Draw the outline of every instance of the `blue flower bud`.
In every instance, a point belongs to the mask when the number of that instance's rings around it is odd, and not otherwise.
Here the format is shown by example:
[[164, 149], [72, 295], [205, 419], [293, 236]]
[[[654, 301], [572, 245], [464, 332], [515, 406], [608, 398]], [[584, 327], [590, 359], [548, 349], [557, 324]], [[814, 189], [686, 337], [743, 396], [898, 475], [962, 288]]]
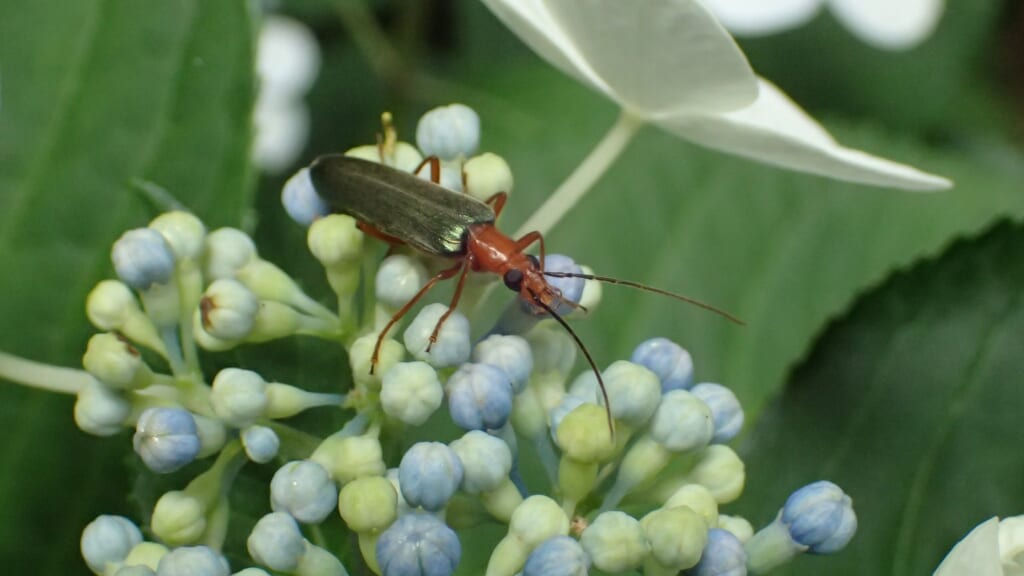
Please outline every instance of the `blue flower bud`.
[[528, 341], [518, 336], [493, 334], [477, 344], [473, 352], [473, 360], [478, 363], [486, 364], [498, 367], [505, 373], [509, 380], [515, 393], [522, 391], [528, 380], [533, 367], [533, 357]]
[[266, 463], [273, 459], [277, 454], [280, 446], [280, 441], [276, 433], [270, 428], [263, 426], [249, 426], [242, 431], [241, 438], [245, 451], [249, 459], [257, 463]]
[[148, 408], [139, 416], [133, 441], [134, 450], [142, 459], [146, 466], [155, 472], [162, 473], [172, 472], [192, 462], [198, 456], [201, 446], [196, 423], [191, 413], [181, 408], [160, 408]]
[[706, 544], [700, 560], [696, 566], [684, 572], [685, 576], [746, 576], [747, 572], [746, 562], [747, 558], [742, 543], [731, 533], [725, 530], [714, 528], [708, 531]]
[[632, 362], [645, 366], [657, 375], [661, 382], [663, 393], [673, 390], [690, 388], [693, 383], [693, 362], [689, 353], [677, 344], [665, 338], [654, 338], [641, 343], [634, 351], [630, 359]]
[[[566, 302], [578, 303], [581, 299], [586, 281], [581, 278], [566, 277], [564, 278], [545, 276], [549, 284], [561, 293], [561, 301], [555, 308], [556, 313], [564, 316], [576, 309]], [[569, 257], [561, 254], [547, 254], [544, 260], [545, 271], [553, 272], [582, 273], [582, 269]], [[545, 316], [547, 312], [522, 299], [518, 299], [521, 309], [536, 315]]]
[[590, 564], [589, 558], [579, 543], [574, 539], [568, 536], [555, 536], [545, 541], [530, 553], [522, 573], [523, 576], [587, 576]]
[[383, 576], [447, 576], [453, 573], [458, 565], [461, 555], [461, 546], [458, 538], [454, 531], [433, 515], [424, 513], [413, 513], [402, 516], [381, 534], [376, 546], [376, 554]]
[[378, 301], [392, 308], [397, 309], [409, 302], [427, 281], [428, 277], [426, 269], [416, 258], [403, 254], [394, 254], [384, 259], [378, 268], [375, 283], [376, 296]]
[[[449, 309], [446, 305], [435, 303], [424, 307], [403, 334], [403, 341], [406, 347], [415, 358], [426, 362], [436, 367], [445, 367], [458, 365], [466, 361], [470, 354], [469, 323], [466, 317], [458, 311], [453, 311], [439, 331], [436, 342], [431, 345], [429, 338], [442, 315]], [[430, 351], [426, 351], [429, 345]]]
[[311, 180], [309, 169], [304, 167], [288, 179], [284, 185], [281, 197], [282, 203], [289, 216], [300, 225], [307, 227], [316, 219], [330, 213], [330, 208], [317, 193]]
[[120, 562], [127, 556], [131, 549], [142, 541], [142, 536], [140, 531], [134, 523], [125, 517], [110, 515], [101, 515], [87, 525], [82, 534], [80, 542], [80, 547], [82, 555], [90, 569], [97, 574], [105, 574], [107, 565]]
[[482, 429], [497, 429], [504, 425], [511, 413], [513, 392], [509, 380], [504, 371], [494, 366], [486, 364], [464, 364], [447, 380], [446, 387], [450, 415], [457, 426], [467, 430]]
[[699, 383], [690, 390], [693, 395], [702, 400], [707, 404], [711, 411], [714, 424], [714, 435], [711, 443], [723, 443], [729, 441], [741, 431], [744, 421], [744, 413], [739, 401], [733, 392], [726, 387], [713, 383]]
[[212, 549], [206, 546], [179, 547], [167, 553], [161, 560], [156, 571], [158, 576], [229, 576], [230, 570], [227, 560]]
[[650, 434], [655, 441], [672, 451], [679, 452], [707, 446], [713, 436], [714, 429], [711, 411], [705, 403], [686, 390], [676, 389], [664, 394], [650, 425]]
[[287, 572], [294, 572], [306, 550], [305, 540], [294, 518], [288, 514], [281, 512], [276, 512], [265, 515], [258, 521], [247, 539], [247, 548], [254, 561], [273, 570]]
[[274, 511], [287, 512], [301, 522], [315, 524], [324, 520], [333, 510], [337, 502], [337, 488], [326, 469], [318, 463], [308, 460], [290, 462], [278, 469], [271, 482], [271, 504]]
[[462, 488], [467, 494], [477, 494], [495, 490], [507, 479], [512, 466], [512, 453], [505, 441], [478, 430], [471, 430], [460, 438], [451, 442], [450, 446], [462, 464], [464, 469]]
[[803, 487], [793, 493], [787, 500], [782, 512], [781, 519], [782, 523], [788, 526], [792, 539], [798, 544], [808, 547], [811, 554], [832, 554], [844, 548], [856, 532], [857, 520], [852, 507], [852, 499], [836, 485], [828, 481], [818, 481]]
[[402, 494], [407, 503], [413, 507], [420, 506], [429, 511], [436, 511], [445, 506], [463, 480], [463, 466], [456, 453], [446, 445], [438, 442], [419, 442], [410, 447], [403, 456], [399, 468], [399, 480]]
[[462, 104], [451, 104], [451, 105], [435, 108], [429, 111], [420, 118], [416, 132], [416, 144], [425, 156], [436, 156], [442, 159], [453, 159], [460, 156], [467, 157], [474, 153], [479, 144], [480, 132], [480, 118], [474, 110]]
[[141, 291], [149, 289], [152, 285], [169, 283], [175, 270], [175, 260], [173, 252], [164, 238], [158, 231], [148, 228], [138, 228], [124, 233], [115, 243], [112, 250], [112, 261], [118, 277], [129, 286]]

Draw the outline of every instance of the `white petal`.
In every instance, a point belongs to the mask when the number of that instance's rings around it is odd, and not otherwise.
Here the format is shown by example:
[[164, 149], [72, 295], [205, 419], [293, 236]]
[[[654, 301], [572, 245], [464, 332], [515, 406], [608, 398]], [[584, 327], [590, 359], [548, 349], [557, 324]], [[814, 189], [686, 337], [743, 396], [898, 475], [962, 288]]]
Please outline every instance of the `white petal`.
[[612, 95], [604, 82], [593, 72], [579, 53], [552, 18], [542, 0], [483, 0], [484, 4], [511, 30], [525, 43], [539, 55], [558, 69], [596, 90], [610, 96]]
[[933, 574], [933, 576], [1004, 576], [999, 559], [999, 519], [994, 517], [976, 527], [958, 543], [956, 544]]
[[942, 14], [944, 7], [944, 0], [829, 0], [831, 8], [836, 17], [865, 42], [877, 48], [892, 50], [905, 50], [915, 46], [927, 38], [934, 30]]
[[260, 29], [257, 51], [257, 70], [262, 83], [261, 90], [294, 96], [303, 95], [309, 90], [318, 75], [320, 64], [320, 56], [319, 47], [313, 34], [305, 25], [296, 20], [281, 16], [266, 16]]
[[823, 0], [701, 0], [728, 30], [739, 36], [756, 36], [773, 34], [801, 26], [814, 18], [823, 4]]
[[755, 78], [745, 57], [725, 30], [697, 0], [646, 0], [642, 1], [604, 0], [544, 0], [552, 16], [598, 76], [615, 92], [620, 103], [642, 115], [686, 109], [693, 111], [718, 112], [737, 109], [754, 101], [757, 91]]
[[1024, 573], [1024, 516], [1016, 516], [1003, 519], [999, 524], [999, 544], [1001, 560], [1007, 576], [1020, 574]]
[[708, 147], [791, 169], [858, 183], [917, 190], [934, 190], [947, 188], [953, 185], [947, 179], [922, 172], [912, 167], [873, 156], [837, 144], [827, 132], [775, 86], [761, 79], [759, 99], [751, 106], [737, 112], [715, 115], [674, 115], [652, 120], [668, 131]]
[[310, 114], [301, 101], [268, 99], [261, 96], [254, 109], [255, 134], [253, 145], [253, 161], [262, 170], [268, 173], [277, 174], [292, 166], [304, 148], [310, 131]]

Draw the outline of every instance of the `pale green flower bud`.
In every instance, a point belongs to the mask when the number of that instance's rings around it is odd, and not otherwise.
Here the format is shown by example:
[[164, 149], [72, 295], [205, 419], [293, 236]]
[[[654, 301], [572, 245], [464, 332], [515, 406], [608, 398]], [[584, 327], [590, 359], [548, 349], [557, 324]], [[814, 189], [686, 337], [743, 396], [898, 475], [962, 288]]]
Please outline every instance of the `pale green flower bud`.
[[241, 342], [224, 340], [214, 337], [204, 330], [201, 309], [197, 306], [193, 312], [192, 325], [192, 333], [196, 343], [205, 350], [216, 351], [226, 351], [236, 346]]
[[328, 551], [305, 541], [306, 550], [304, 555], [300, 559], [299, 564], [294, 573], [297, 576], [345, 576], [348, 574], [338, 558]]
[[612, 508], [637, 486], [652, 480], [668, 464], [673, 454], [663, 446], [652, 439], [649, 435], [645, 434], [630, 446], [620, 465], [615, 484], [608, 492], [602, 507], [606, 509]]
[[577, 348], [571, 337], [559, 326], [548, 323], [540, 323], [525, 336], [531, 348], [535, 375], [547, 372], [556, 372], [564, 378], [571, 370], [576, 361]]
[[395, 488], [387, 478], [380, 476], [368, 476], [351, 481], [340, 490], [338, 501], [339, 513], [350, 529], [358, 533], [384, 530], [397, 518], [398, 502], [398, 494]]
[[256, 295], [243, 284], [233, 279], [219, 279], [210, 284], [203, 295], [200, 305], [202, 327], [210, 335], [220, 340], [229, 341], [237, 341], [246, 338], [253, 330], [260, 304]]
[[214, 412], [219, 418], [235, 427], [246, 427], [264, 414], [268, 403], [266, 382], [257, 372], [235, 368], [227, 368], [220, 371], [213, 380], [210, 398]]
[[89, 294], [86, 301], [86, 313], [91, 323], [99, 329], [107, 331], [118, 331], [136, 343], [165, 354], [165, 347], [152, 321], [141, 309], [133, 293], [124, 283], [114, 280], [104, 280], [97, 284]]
[[207, 276], [212, 279], [234, 278], [238, 270], [258, 257], [255, 245], [251, 238], [240, 230], [232, 228], [220, 228], [210, 233], [206, 239], [204, 268]]
[[712, 445], [700, 452], [697, 463], [691, 470], [687, 477], [688, 481], [700, 484], [706, 487], [720, 504], [728, 503], [736, 500], [742, 493], [745, 483], [745, 466], [743, 462], [733, 449], [725, 445]]
[[331, 214], [313, 221], [307, 233], [307, 244], [310, 251], [317, 260], [326, 268], [349, 267], [357, 264], [362, 251], [364, 235], [356, 226], [356, 220], [348, 215], [336, 214]]
[[341, 405], [344, 400], [344, 396], [336, 394], [316, 393], [306, 391], [296, 387], [280, 383], [269, 383], [266, 388], [267, 404], [263, 415], [272, 419], [288, 418], [308, 409], [323, 406]]
[[345, 152], [347, 156], [384, 164], [410, 173], [418, 167], [423, 161], [423, 156], [414, 145], [400, 141], [395, 143], [393, 150], [381, 157], [380, 147], [376, 145], [364, 145], [353, 148]]
[[718, 525], [718, 504], [710, 491], [706, 488], [698, 484], [690, 484], [679, 487], [663, 505], [664, 510], [682, 506], [686, 506], [702, 517], [707, 527], [714, 527]]
[[184, 211], [172, 211], [160, 215], [150, 222], [149, 227], [160, 232], [179, 261], [186, 260], [198, 261], [202, 254], [206, 233], [206, 229], [202, 222], [194, 215]]
[[216, 419], [194, 414], [192, 415], [195, 422], [197, 434], [200, 444], [200, 448], [197, 458], [203, 458], [214, 454], [220, 451], [224, 446], [227, 440], [227, 432], [222, 422]]
[[[591, 314], [599, 307], [603, 294], [602, 282], [595, 280], [585, 279], [583, 290], [578, 303], [579, 307], [573, 310], [568, 316], [575, 318], [585, 317]], [[581, 265], [580, 267], [583, 273], [593, 275], [594, 271], [590, 266]]]
[[707, 446], [713, 437], [714, 429], [712, 413], [706, 404], [686, 390], [671, 390], [663, 395], [662, 399], [650, 423], [650, 434], [655, 440], [673, 452], [681, 452]]
[[742, 517], [738, 516], [726, 515], [720, 514], [718, 518], [718, 527], [723, 529], [733, 534], [740, 542], [745, 543], [753, 536], [754, 532], [753, 527], [749, 521]]
[[573, 410], [564, 417], [558, 426], [556, 434], [556, 442], [565, 455], [580, 462], [591, 463], [606, 461], [614, 455], [616, 446], [608, 427], [607, 416], [603, 407], [585, 403]]
[[146, 387], [153, 382], [153, 373], [143, 360], [139, 352], [126, 341], [112, 333], [95, 334], [90, 339], [82, 361], [85, 369], [103, 383], [114, 388], [131, 390]]
[[648, 539], [651, 554], [644, 569], [644, 574], [676, 574], [697, 564], [707, 541], [708, 526], [703, 518], [687, 506], [679, 506], [672, 508], [664, 508], [653, 511], [645, 516], [640, 523]]
[[595, 568], [610, 573], [621, 573], [641, 567], [649, 552], [647, 539], [639, 521], [620, 511], [610, 511], [599, 514], [582, 534], [579, 542], [590, 558]]
[[341, 436], [335, 435], [324, 440], [312, 455], [310, 459], [322, 465], [336, 482], [345, 484], [359, 478], [369, 476], [382, 476], [386, 470], [380, 443], [376, 437], [367, 435], [357, 436]]
[[167, 547], [159, 543], [151, 542], [142, 542], [133, 547], [122, 563], [125, 566], [146, 566], [155, 572], [160, 561], [169, 551]]
[[169, 546], [174, 547], [190, 545], [198, 543], [207, 527], [206, 511], [202, 502], [197, 498], [183, 491], [170, 491], [161, 496], [154, 507], [150, 525], [153, 534]]
[[486, 576], [512, 576], [522, 569], [530, 552], [550, 537], [569, 534], [569, 519], [559, 505], [549, 497], [541, 495], [534, 495], [524, 500], [513, 513], [509, 525], [508, 533], [492, 552], [486, 571]]
[[514, 180], [512, 172], [507, 162], [499, 155], [487, 152], [473, 157], [466, 161], [462, 168], [465, 181], [464, 191], [471, 196], [485, 202], [499, 192], [511, 193], [514, 185]]
[[358, 385], [366, 387], [374, 387], [380, 385], [383, 375], [404, 358], [405, 348], [394, 339], [386, 338], [382, 343], [376, 367], [374, 374], [370, 374], [371, 361], [373, 352], [377, 339], [377, 334], [367, 334], [355, 340], [349, 350], [349, 360], [352, 371], [353, 381]]
[[74, 418], [77, 425], [80, 429], [87, 433], [99, 436], [110, 436], [120, 432], [125, 422], [131, 414], [131, 403], [113, 390], [97, 381], [92, 381], [78, 392], [74, 409]]
[[661, 399], [661, 384], [656, 374], [643, 366], [622, 360], [615, 362], [602, 372], [613, 416], [617, 420], [635, 429], [646, 424], [657, 408]]
[[420, 361], [394, 364], [383, 376], [380, 398], [382, 408], [387, 415], [408, 424], [416, 426], [423, 424], [441, 405], [444, 393], [436, 372], [430, 365]]

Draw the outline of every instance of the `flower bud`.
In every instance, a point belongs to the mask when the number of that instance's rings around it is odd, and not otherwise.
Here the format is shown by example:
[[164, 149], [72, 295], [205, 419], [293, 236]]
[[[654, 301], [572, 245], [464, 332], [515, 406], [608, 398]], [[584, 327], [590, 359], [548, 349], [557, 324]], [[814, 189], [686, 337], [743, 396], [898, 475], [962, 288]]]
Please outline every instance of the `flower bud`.
[[206, 239], [205, 261], [204, 265], [206, 274], [210, 279], [234, 278], [238, 270], [256, 258], [257, 254], [255, 244], [249, 236], [240, 230], [232, 228], [220, 228], [210, 233]]
[[74, 409], [74, 418], [77, 426], [82, 430], [87, 433], [99, 436], [109, 436], [119, 433], [131, 412], [131, 404], [119, 394], [98, 381], [91, 381], [78, 392]]
[[610, 573], [619, 573], [633, 570], [641, 566], [649, 552], [646, 536], [638, 521], [625, 513], [618, 511], [609, 511], [599, 514], [583, 532], [580, 539], [580, 544], [590, 558], [594, 566], [599, 570]]
[[385, 152], [384, 157], [381, 156], [381, 148], [377, 145], [365, 145], [352, 148], [345, 152], [345, 156], [353, 157], [384, 164], [403, 171], [412, 173], [422, 162], [423, 157], [419, 150], [414, 146], [406, 142], [399, 141], [394, 144], [393, 150]]
[[643, 366], [625, 361], [616, 361], [603, 371], [602, 375], [608, 395], [613, 417], [633, 428], [637, 428], [646, 424], [657, 408], [661, 399], [661, 388], [659, 380], [655, 374]]
[[271, 482], [271, 505], [274, 512], [286, 512], [302, 523], [316, 524], [324, 520], [337, 505], [337, 488], [325, 468], [315, 462], [306, 460], [289, 462], [277, 470]]
[[255, 372], [236, 368], [225, 368], [218, 373], [213, 380], [210, 398], [213, 409], [218, 418], [236, 427], [246, 427], [258, 418], [262, 417], [267, 407], [268, 401], [266, 389], [267, 385], [263, 378]]
[[220, 340], [231, 341], [244, 340], [253, 330], [260, 304], [255, 294], [239, 281], [225, 278], [214, 281], [206, 290], [200, 303], [201, 320], [203, 329], [210, 335]]
[[590, 558], [576, 540], [568, 536], [555, 536], [545, 541], [530, 553], [522, 572], [523, 576], [585, 576], [589, 575]]
[[395, 488], [387, 478], [380, 476], [372, 476], [357, 479], [345, 485], [339, 493], [338, 504], [339, 513], [350, 529], [358, 533], [384, 530], [397, 518], [398, 494]]
[[202, 501], [184, 491], [170, 491], [161, 496], [154, 507], [150, 523], [150, 527], [154, 535], [169, 546], [173, 547], [192, 544], [199, 541], [207, 527], [206, 511]]
[[294, 572], [306, 550], [304, 538], [294, 518], [285, 512], [275, 512], [263, 516], [255, 525], [247, 540], [247, 548], [251, 556], [256, 562], [273, 570], [287, 572]]
[[512, 576], [522, 569], [530, 553], [545, 541], [555, 536], [568, 535], [569, 519], [559, 505], [549, 497], [541, 495], [527, 497], [515, 510], [510, 519], [508, 533], [492, 552], [486, 571], [487, 576]]
[[377, 334], [367, 334], [355, 340], [349, 350], [349, 361], [352, 371], [353, 381], [360, 386], [369, 386], [381, 383], [383, 374], [387, 373], [392, 367], [403, 359], [405, 352], [404, 347], [395, 340], [387, 338], [382, 342], [376, 367], [372, 376], [370, 372], [372, 355], [377, 339]]
[[434, 108], [422, 116], [417, 124], [416, 135], [417, 147], [427, 156], [436, 156], [445, 160], [469, 156], [478, 148], [480, 135], [480, 118], [474, 110], [462, 104], [451, 104], [451, 105]]
[[613, 440], [608, 426], [606, 412], [602, 407], [585, 403], [568, 413], [558, 426], [556, 434], [556, 442], [565, 455], [580, 462], [593, 463], [605, 461], [613, 456], [617, 445]]
[[424, 362], [395, 363], [383, 376], [380, 398], [382, 408], [387, 415], [408, 424], [416, 426], [423, 424], [441, 405], [444, 393], [436, 372], [432, 367]]
[[438, 368], [458, 365], [468, 360], [470, 354], [469, 323], [466, 317], [458, 311], [453, 311], [444, 323], [438, 333], [436, 342], [431, 343], [429, 338], [438, 322], [448, 308], [442, 304], [434, 303], [424, 307], [403, 334], [404, 345], [416, 359], [424, 361]]
[[732, 533], [739, 540], [744, 543], [751, 539], [754, 533], [751, 523], [743, 517], [729, 515], [719, 514], [718, 521], [718, 527]]
[[80, 544], [81, 553], [90, 569], [96, 574], [105, 574], [109, 565], [121, 562], [129, 553], [131, 549], [142, 541], [142, 534], [136, 525], [125, 517], [109, 515], [101, 515], [87, 525], [82, 534]]
[[473, 352], [473, 361], [494, 366], [502, 370], [508, 378], [514, 393], [522, 391], [529, 379], [533, 366], [533, 356], [528, 342], [520, 336], [492, 334], [475, 345]]
[[740, 496], [745, 484], [745, 465], [734, 450], [724, 445], [713, 445], [699, 452], [697, 462], [686, 477], [689, 482], [697, 483], [706, 487], [714, 496], [717, 501], [722, 504], [734, 501]]
[[375, 282], [376, 295], [379, 302], [393, 309], [397, 309], [403, 306], [413, 298], [427, 281], [428, 277], [426, 269], [416, 258], [403, 254], [392, 254], [383, 260], [378, 269]]
[[445, 506], [462, 481], [463, 475], [463, 466], [455, 452], [447, 446], [438, 442], [419, 442], [410, 447], [403, 456], [399, 468], [399, 479], [403, 497], [410, 506], [419, 506], [430, 511], [436, 511]]
[[282, 203], [287, 213], [294, 221], [303, 226], [308, 227], [313, 221], [330, 213], [330, 208], [322, 198], [317, 193], [312, 183], [308, 167], [304, 167], [288, 179], [284, 185], [281, 197]]
[[434, 182], [433, 166], [429, 162], [423, 165], [415, 174], [425, 180], [432, 182], [452, 191], [460, 193], [463, 193], [462, 168], [462, 162], [458, 159], [452, 160], [440, 160], [438, 167], [439, 168], [438, 181]]
[[678, 573], [697, 564], [706, 543], [708, 526], [703, 518], [687, 506], [657, 509], [644, 516], [640, 523], [647, 537], [650, 547], [650, 556], [647, 562], [656, 564], [657, 568], [652, 567], [645, 569], [645, 573]]
[[146, 387], [153, 381], [153, 373], [142, 359], [140, 353], [132, 345], [114, 333], [94, 334], [89, 341], [82, 362], [86, 371], [108, 386], [119, 389], [128, 390]]
[[487, 201], [496, 194], [502, 192], [507, 194], [512, 192], [514, 184], [513, 174], [507, 162], [499, 155], [487, 152], [468, 159], [462, 167], [465, 183], [464, 191], [471, 196], [481, 201]]
[[317, 260], [326, 268], [332, 268], [357, 263], [362, 251], [364, 233], [357, 228], [355, 219], [347, 215], [337, 214], [331, 214], [315, 220], [310, 226], [307, 235], [307, 244], [310, 251]]
[[159, 407], [146, 409], [139, 417], [133, 441], [133, 448], [149, 469], [159, 473], [170, 473], [194, 461], [200, 452], [200, 441], [195, 420], [189, 411], [179, 408], [168, 408]]
[[212, 549], [206, 546], [179, 547], [167, 553], [161, 560], [157, 570], [157, 576], [229, 576], [230, 570], [227, 560]]
[[451, 442], [450, 446], [462, 464], [464, 471], [461, 487], [467, 494], [478, 494], [496, 490], [505, 482], [512, 467], [512, 454], [507, 444], [502, 440], [479, 430], [473, 430], [466, 433], [462, 437]]
[[148, 227], [157, 231], [163, 236], [178, 261], [198, 261], [202, 254], [203, 247], [206, 234], [206, 229], [201, 220], [191, 213], [180, 211], [172, 211], [161, 214], [151, 221]]
[[632, 362], [645, 366], [657, 375], [661, 382], [663, 394], [673, 390], [690, 388], [693, 383], [693, 362], [689, 353], [677, 344], [665, 338], [654, 338], [643, 342], [634, 351], [631, 357]]
[[793, 493], [787, 500], [781, 515], [781, 521], [788, 526], [791, 536], [796, 543], [809, 548], [809, 552], [816, 554], [831, 554], [843, 549], [853, 536], [857, 527], [857, 519], [852, 507], [852, 499], [836, 485], [827, 481], [819, 481], [803, 487]]
[[718, 384], [710, 383], [699, 383], [690, 390], [693, 395], [705, 402], [711, 410], [714, 427], [713, 443], [723, 443], [729, 441], [739, 433], [743, 427], [744, 415], [741, 405], [733, 392], [727, 388]]
[[711, 411], [705, 403], [686, 390], [676, 389], [664, 394], [650, 425], [650, 435], [658, 442], [673, 452], [681, 452], [707, 446], [713, 436], [714, 426]]
[[334, 435], [324, 440], [311, 456], [310, 459], [321, 464], [336, 482], [344, 484], [361, 477], [382, 475], [386, 472], [380, 441], [372, 435], [352, 436], [344, 436]]
[[450, 415], [455, 423], [461, 428], [469, 430], [480, 429], [497, 429], [504, 425], [512, 411], [512, 389], [505, 372], [491, 365], [466, 363], [462, 365], [447, 381], [446, 388]]
[[433, 515], [424, 513], [413, 513], [401, 517], [382, 533], [376, 545], [376, 556], [383, 576], [402, 576], [413, 575], [448, 576], [454, 572], [461, 558], [461, 546], [458, 538], [454, 531]]
[[266, 463], [272, 460], [278, 453], [280, 446], [280, 441], [276, 433], [270, 428], [263, 426], [250, 426], [242, 430], [241, 438], [247, 457], [252, 461], [258, 463]]
[[112, 252], [112, 259], [115, 270], [120, 279], [134, 289], [145, 291], [155, 284], [169, 284], [175, 271], [175, 257], [169, 245], [158, 231], [147, 228], [138, 228], [124, 233], [114, 244]]
[[698, 564], [687, 572], [687, 576], [747, 576], [747, 557], [742, 543], [733, 535], [729, 532], [721, 529], [714, 528], [708, 531], [706, 544]]
[[151, 570], [151, 574], [155, 574], [157, 568], [161, 559], [169, 552], [168, 548], [162, 544], [154, 542], [141, 542], [135, 545], [124, 560], [122, 565], [127, 566], [145, 567]]
[[718, 522], [718, 504], [714, 497], [708, 489], [698, 484], [688, 484], [680, 487], [667, 499], [663, 506], [664, 509], [671, 509], [676, 507], [685, 506], [700, 516], [708, 527], [717, 526]]

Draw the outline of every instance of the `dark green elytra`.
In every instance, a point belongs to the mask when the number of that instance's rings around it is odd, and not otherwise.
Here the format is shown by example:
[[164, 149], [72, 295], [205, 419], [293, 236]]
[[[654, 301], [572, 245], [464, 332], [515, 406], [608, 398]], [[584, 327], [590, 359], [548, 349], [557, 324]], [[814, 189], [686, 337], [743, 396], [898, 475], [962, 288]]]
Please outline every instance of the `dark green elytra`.
[[467, 195], [455, 192], [414, 175], [379, 163], [340, 155], [326, 155], [316, 159], [310, 166], [310, 175], [316, 192], [334, 211], [349, 215], [385, 234], [399, 239], [422, 252], [445, 257], [459, 257], [467, 255], [466, 241], [470, 226], [481, 224], [493, 224], [496, 218], [494, 211], [486, 204]]

